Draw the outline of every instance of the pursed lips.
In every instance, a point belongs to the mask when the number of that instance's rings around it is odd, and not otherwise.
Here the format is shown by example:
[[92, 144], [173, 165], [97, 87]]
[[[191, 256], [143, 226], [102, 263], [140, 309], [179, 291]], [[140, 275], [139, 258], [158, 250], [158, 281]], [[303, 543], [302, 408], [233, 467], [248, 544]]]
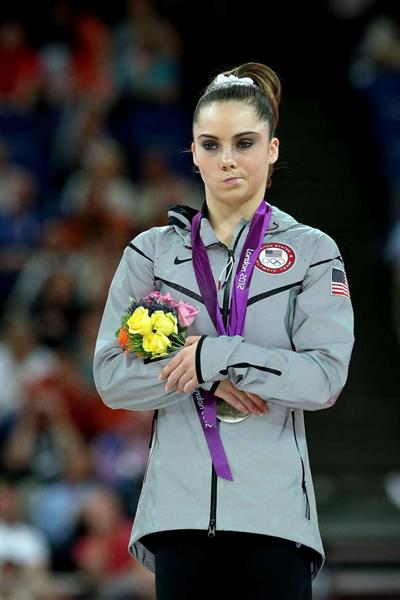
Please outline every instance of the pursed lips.
[[241, 177], [239, 176], [232, 176], [234, 177], [227, 178], [223, 181], [226, 183], [234, 180], [241, 179]]

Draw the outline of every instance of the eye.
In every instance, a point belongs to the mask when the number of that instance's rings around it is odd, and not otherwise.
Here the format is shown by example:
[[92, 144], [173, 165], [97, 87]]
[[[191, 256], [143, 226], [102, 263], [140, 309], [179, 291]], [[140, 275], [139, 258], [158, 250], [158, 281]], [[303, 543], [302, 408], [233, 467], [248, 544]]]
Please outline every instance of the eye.
[[202, 146], [205, 150], [214, 150], [216, 146], [216, 143], [211, 141], [207, 141], [203, 143]]
[[252, 146], [253, 145], [253, 141], [249, 140], [240, 140], [238, 144], [240, 148], [248, 148]]
[[[243, 139], [238, 142], [238, 147], [242, 149], [246, 149], [251, 147], [254, 143], [252, 140]], [[212, 141], [205, 141], [202, 145], [203, 148], [208, 151], [211, 151], [216, 149], [218, 145], [216, 142]]]

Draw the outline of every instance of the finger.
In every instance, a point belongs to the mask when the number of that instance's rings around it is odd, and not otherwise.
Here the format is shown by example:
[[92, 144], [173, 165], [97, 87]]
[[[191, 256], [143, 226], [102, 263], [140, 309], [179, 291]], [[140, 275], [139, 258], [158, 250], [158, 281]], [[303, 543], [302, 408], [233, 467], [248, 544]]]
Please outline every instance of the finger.
[[181, 352], [178, 352], [178, 354], [166, 364], [163, 368], [160, 373], [159, 378], [161, 380], [168, 378], [169, 376], [181, 362], [182, 360], [182, 356], [180, 356]]
[[197, 342], [200, 336], [190, 336], [186, 338], [185, 345], [188, 346], [193, 344]]
[[184, 365], [179, 365], [169, 376], [166, 382], [165, 387], [165, 391], [169, 391], [175, 388], [179, 380], [184, 374], [185, 370], [183, 366]]
[[249, 413], [250, 412], [248, 408], [245, 403], [241, 400], [241, 396], [235, 393], [231, 392], [227, 392], [220, 396], [235, 408], [241, 412], [245, 413]]
[[264, 409], [258, 406], [258, 404], [253, 401], [246, 392], [236, 389], [235, 395], [236, 393], [237, 397], [239, 397], [241, 402], [246, 406], [251, 413], [258, 415], [264, 414]]
[[264, 400], [259, 395], [252, 392], [247, 391], [243, 390], [248, 396], [254, 400]]
[[247, 406], [243, 403], [241, 402], [236, 400], [235, 404], [233, 405], [236, 409], [245, 414], [249, 414], [251, 412]]
[[192, 392], [197, 388], [199, 384], [198, 383], [197, 378], [193, 378], [186, 382], [183, 388], [183, 392], [187, 393], [191, 393]]
[[[235, 400], [233, 402], [229, 402], [236, 408], [241, 409], [238, 407], [246, 407], [247, 411], [258, 415], [264, 414], [266, 412], [265, 407], [265, 402], [256, 394], [250, 392], [246, 392], [233, 385], [231, 381], [228, 379], [224, 381], [224, 387], [229, 389], [224, 389], [222, 394], [221, 391], [218, 395], [224, 399], [228, 397]], [[241, 403], [238, 406], [237, 402]]]
[[263, 412], [265, 412], [269, 410], [269, 408], [266, 402], [260, 397], [256, 394], [251, 393], [249, 392], [245, 392], [245, 393], [249, 398], [257, 407], [257, 408]]
[[176, 387], [176, 391], [179, 392], [183, 392], [185, 384], [191, 380], [192, 378], [192, 374], [187, 371], [186, 370], [182, 376], [181, 376], [177, 382]]
[[262, 398], [257, 394], [251, 392], [245, 391], [246, 396], [260, 408], [263, 408], [266, 404], [265, 400]]
[[252, 407], [254, 403], [257, 405], [257, 410], [261, 410], [262, 412], [266, 412], [265, 410], [266, 402], [258, 395], [251, 392], [247, 392], [238, 388], [227, 378], [224, 382], [226, 387], [229, 386], [231, 387], [231, 391], [241, 399], [246, 405], [250, 405]]

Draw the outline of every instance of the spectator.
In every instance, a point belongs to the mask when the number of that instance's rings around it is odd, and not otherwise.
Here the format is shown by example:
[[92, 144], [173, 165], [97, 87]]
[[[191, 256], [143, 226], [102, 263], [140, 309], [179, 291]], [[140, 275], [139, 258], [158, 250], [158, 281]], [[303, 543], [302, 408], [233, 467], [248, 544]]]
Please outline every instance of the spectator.
[[74, 563], [72, 555], [72, 548], [79, 532], [79, 524], [80, 512], [86, 499], [93, 489], [98, 485], [93, 476], [92, 463], [88, 447], [84, 442], [66, 454], [64, 467], [60, 479], [37, 486], [29, 495], [28, 508], [32, 522], [45, 533], [50, 544], [52, 560], [52, 569], [56, 571], [70, 571], [74, 569]]
[[91, 584], [94, 596], [100, 589], [105, 599], [120, 600], [127, 597], [139, 600], [153, 597], [154, 581], [151, 574], [146, 573], [144, 569], [135, 567], [126, 551], [131, 531], [131, 524], [124, 514], [122, 506], [115, 492], [108, 488], [103, 488], [93, 492], [86, 500], [82, 508], [82, 520], [86, 532], [77, 541], [74, 548], [74, 557], [80, 569]]
[[39, 86], [40, 72], [40, 64], [37, 54], [27, 44], [25, 31], [23, 26], [19, 21], [4, 21], [0, 26], [0, 63], [2, 67], [0, 71], [0, 103], [4, 106], [28, 109], [35, 101]]
[[362, 96], [368, 108], [371, 117], [373, 137], [377, 144], [379, 152], [379, 171], [386, 185], [386, 201], [383, 207], [385, 219], [384, 225], [383, 254], [392, 273], [391, 298], [394, 329], [400, 340], [399, 325], [400, 320], [398, 299], [400, 295], [399, 270], [400, 187], [400, 94], [400, 22], [392, 16], [379, 13], [370, 20], [361, 39], [355, 49], [349, 72], [350, 79], [353, 86]]
[[39, 592], [44, 590], [49, 584], [49, 575], [48, 570], [50, 554], [48, 543], [42, 532], [24, 520], [21, 513], [21, 501], [15, 486], [3, 479], [0, 483], [0, 592], [1, 598], [9, 598], [13, 600], [38, 600], [39, 596], [34, 591]]
[[41, 383], [43, 387], [55, 388], [62, 397], [66, 405], [72, 420], [86, 440], [90, 440], [100, 433], [116, 429], [127, 418], [118, 411], [114, 411], [111, 415], [109, 410], [104, 409], [99, 400], [98, 393], [94, 386], [92, 378], [85, 367], [80, 365], [80, 353], [75, 351], [79, 343], [79, 336], [77, 336], [74, 346], [70, 348], [61, 347], [57, 349], [58, 360], [54, 374]]
[[40, 50], [39, 56], [42, 76], [40, 93], [42, 102], [48, 107], [61, 107], [71, 98], [73, 91], [73, 78], [71, 54], [69, 49], [60, 43], [55, 43], [47, 45]]
[[158, 14], [153, 0], [128, 0], [126, 18], [117, 28], [115, 34], [115, 75], [119, 93], [123, 96], [147, 102], [162, 103], [169, 103], [178, 99], [180, 95], [181, 78], [180, 69], [180, 60], [183, 49], [182, 41], [173, 24]]
[[24, 169], [14, 167], [9, 169], [2, 186], [0, 181], [0, 195], [3, 199], [0, 209], [0, 267], [1, 287], [3, 298], [7, 296], [29, 255], [39, 242], [41, 229], [41, 223], [36, 211], [35, 203], [37, 191], [37, 184], [33, 175]]
[[134, 517], [149, 453], [148, 444], [150, 438], [151, 426], [153, 415], [151, 411], [139, 411], [133, 414], [128, 412], [119, 423], [114, 423], [113, 427], [104, 428], [91, 442], [95, 473], [100, 481], [114, 488], [118, 493], [124, 505], [126, 513], [130, 516]]
[[[116, 243], [110, 228], [107, 239], [103, 237], [100, 228], [102, 222], [87, 222], [67, 218], [62, 221], [45, 221], [40, 248], [27, 260], [10, 292], [6, 305], [6, 312], [11, 312], [16, 305], [32, 315], [36, 312], [40, 316], [40, 308], [51, 305], [69, 309], [71, 318], [99, 298], [110, 276], [109, 272], [114, 264], [115, 248], [111, 252], [110, 243]], [[94, 226], [98, 224], [97, 239], [91, 238], [95, 235]], [[73, 336], [72, 330], [67, 337], [67, 341]], [[59, 315], [62, 320], [64, 315]]]
[[55, 388], [43, 387], [36, 385], [32, 389], [23, 411], [18, 417], [5, 444], [4, 453], [5, 469], [16, 477], [30, 477], [36, 482], [43, 483], [55, 481], [61, 478], [72, 455], [77, 458], [84, 449], [84, 440], [72, 421], [61, 395]]
[[110, 101], [114, 93], [111, 65], [111, 33], [106, 26], [94, 14], [84, 13], [77, 17], [75, 25], [75, 39], [72, 54], [72, 63], [74, 94], [79, 97], [81, 96], [89, 98], [93, 96], [104, 101]]
[[10, 160], [10, 150], [6, 139], [0, 138], [0, 212], [6, 212], [11, 208], [12, 200], [11, 183], [14, 171], [14, 166]]
[[141, 222], [146, 228], [154, 225], [167, 224], [165, 217], [166, 209], [169, 204], [187, 204], [199, 210], [202, 202], [201, 190], [196, 182], [175, 173], [170, 166], [168, 156], [161, 150], [151, 148], [143, 154], [140, 163], [140, 198]]
[[141, 227], [140, 216], [137, 210], [139, 201], [136, 187], [125, 174], [125, 166], [123, 152], [119, 145], [111, 139], [104, 141], [94, 141], [89, 144], [84, 153], [81, 169], [75, 172], [67, 179], [61, 202], [64, 215], [78, 215], [82, 218], [92, 219], [96, 221], [104, 231], [110, 227], [117, 227], [122, 223], [126, 223], [131, 227]]
[[23, 408], [28, 396], [28, 388], [49, 375], [55, 367], [56, 357], [51, 350], [38, 343], [36, 331], [25, 314], [13, 314], [9, 314], [3, 323], [3, 333], [0, 345], [0, 377], [1, 383], [0, 406], [0, 428], [4, 434]]
[[83, 154], [92, 142], [101, 141], [109, 137], [106, 120], [107, 112], [105, 103], [97, 99], [84, 100], [72, 97], [71, 100], [64, 103], [60, 118], [57, 123], [51, 149], [51, 160], [58, 183], [64, 183], [67, 176], [80, 166]]

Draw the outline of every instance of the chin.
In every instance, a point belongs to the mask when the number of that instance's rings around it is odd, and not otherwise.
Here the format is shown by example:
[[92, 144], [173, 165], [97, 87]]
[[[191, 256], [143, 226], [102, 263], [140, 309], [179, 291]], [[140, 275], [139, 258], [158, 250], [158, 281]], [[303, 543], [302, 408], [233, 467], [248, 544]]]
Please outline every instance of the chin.
[[246, 194], [235, 192], [231, 191], [224, 194], [221, 194], [216, 198], [219, 199], [223, 202], [229, 202], [230, 204], [234, 203], [238, 203], [242, 204], [243, 203], [248, 199]]
[[238, 186], [234, 187], [228, 187], [219, 192], [218, 196], [222, 196], [226, 197], [227, 196], [232, 197], [245, 198], [249, 196], [249, 191], [242, 186]]

